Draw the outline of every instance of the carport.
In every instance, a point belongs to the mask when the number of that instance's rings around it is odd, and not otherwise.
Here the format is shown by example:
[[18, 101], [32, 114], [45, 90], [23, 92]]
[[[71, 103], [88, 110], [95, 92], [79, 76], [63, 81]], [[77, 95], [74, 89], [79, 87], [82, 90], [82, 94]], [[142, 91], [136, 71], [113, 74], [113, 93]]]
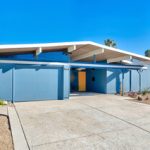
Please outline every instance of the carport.
[[114, 65], [106, 64], [98, 64], [76, 63], [72, 63], [70, 64], [71, 68], [71, 76], [70, 80], [71, 84], [71, 92], [90, 92], [103, 93], [107, 93], [107, 71], [110, 69], [121, 70], [122, 75], [121, 78], [121, 84], [117, 86], [120, 86], [121, 93], [124, 93], [124, 74], [127, 72], [129, 72], [130, 76], [129, 80], [130, 84], [130, 92], [131, 90], [131, 82], [130, 82], [132, 79], [131, 74], [131, 70], [134, 70], [138, 72], [139, 74], [139, 91], [141, 91], [141, 72], [148, 68], [144, 67], [143, 67], [139, 65], [122, 65], [112, 64]]

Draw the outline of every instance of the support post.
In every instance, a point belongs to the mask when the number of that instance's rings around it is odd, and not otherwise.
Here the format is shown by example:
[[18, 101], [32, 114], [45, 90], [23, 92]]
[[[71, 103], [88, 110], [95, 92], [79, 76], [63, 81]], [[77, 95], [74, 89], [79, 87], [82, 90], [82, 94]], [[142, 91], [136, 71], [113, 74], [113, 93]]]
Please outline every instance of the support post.
[[122, 69], [122, 97], [124, 94], [124, 71]]
[[12, 68], [12, 103], [14, 103], [14, 89], [15, 91], [14, 86], [14, 76], [15, 78], [14, 73], [15, 69], [15, 65], [13, 65]]
[[143, 71], [139, 70], [138, 69], [139, 77], [139, 92], [141, 92], [141, 72]]
[[68, 58], [69, 56], [68, 62], [71, 63], [71, 53], [68, 53]]
[[96, 55], [94, 53], [93, 58], [93, 62], [96, 63]]
[[130, 69], [129, 74], [129, 79], [130, 77], [129, 81], [130, 79], [129, 83], [130, 87], [129, 85], [130, 90], [129, 88], [130, 93], [132, 90], [132, 71]]

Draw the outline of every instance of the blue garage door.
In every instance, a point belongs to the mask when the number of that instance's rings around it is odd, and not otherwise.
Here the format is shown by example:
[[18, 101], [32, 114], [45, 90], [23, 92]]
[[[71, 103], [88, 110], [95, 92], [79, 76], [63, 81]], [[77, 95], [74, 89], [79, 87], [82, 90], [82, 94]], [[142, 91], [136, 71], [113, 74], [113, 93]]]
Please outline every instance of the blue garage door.
[[62, 69], [60, 68], [39, 67], [32, 66], [16, 66], [15, 69], [14, 73], [13, 90], [13, 97], [14, 101], [24, 101], [43, 100], [49, 100], [62, 99], [62, 76]]

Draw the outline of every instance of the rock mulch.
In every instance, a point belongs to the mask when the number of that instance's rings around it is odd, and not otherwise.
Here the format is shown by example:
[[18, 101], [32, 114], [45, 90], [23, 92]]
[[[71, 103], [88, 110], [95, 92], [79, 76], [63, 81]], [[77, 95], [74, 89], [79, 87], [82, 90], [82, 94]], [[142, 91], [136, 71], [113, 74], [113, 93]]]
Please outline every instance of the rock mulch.
[[134, 99], [130, 99], [130, 100], [142, 103], [149, 104], [150, 104], [150, 93], [147, 93], [143, 95], [135, 92], [129, 92], [131, 93], [126, 93], [125, 96], [128, 96]]

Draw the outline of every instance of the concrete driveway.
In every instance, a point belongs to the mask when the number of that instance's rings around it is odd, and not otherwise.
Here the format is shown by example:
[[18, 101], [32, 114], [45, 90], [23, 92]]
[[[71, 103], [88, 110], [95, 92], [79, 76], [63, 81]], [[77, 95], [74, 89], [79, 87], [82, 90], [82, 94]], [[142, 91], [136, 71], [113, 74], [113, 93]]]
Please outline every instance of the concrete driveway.
[[143, 104], [130, 101], [126, 100], [129, 98], [119, 96], [111, 95], [107, 95], [95, 94], [91, 94], [76, 96], [72, 96], [70, 100], [58, 101], [49, 101], [29, 102], [15, 103], [16, 108], [19, 115], [24, 132], [28, 143], [31, 149], [36, 150], [75, 150], [111, 150], [148, 150], [150, 147], [150, 105]]

